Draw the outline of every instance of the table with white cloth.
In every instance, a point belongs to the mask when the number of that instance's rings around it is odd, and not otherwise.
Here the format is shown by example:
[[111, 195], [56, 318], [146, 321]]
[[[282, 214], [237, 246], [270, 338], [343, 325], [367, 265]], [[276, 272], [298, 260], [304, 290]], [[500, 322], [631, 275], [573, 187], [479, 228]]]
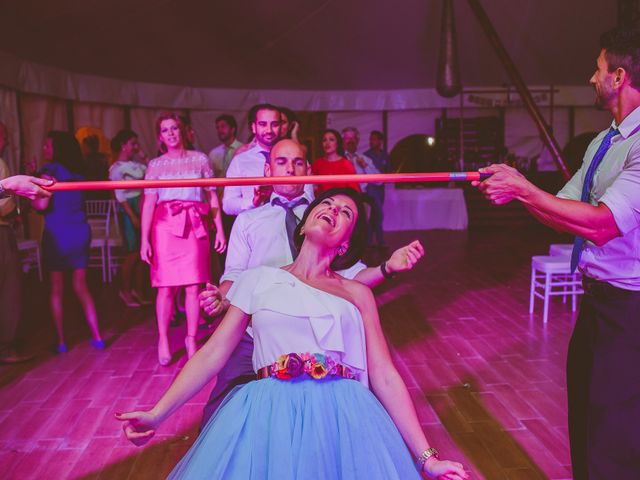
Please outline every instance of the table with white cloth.
[[384, 216], [383, 231], [421, 230], [434, 229], [463, 230], [467, 228], [468, 222], [468, 216], [462, 188], [398, 188], [388, 183], [385, 187]]

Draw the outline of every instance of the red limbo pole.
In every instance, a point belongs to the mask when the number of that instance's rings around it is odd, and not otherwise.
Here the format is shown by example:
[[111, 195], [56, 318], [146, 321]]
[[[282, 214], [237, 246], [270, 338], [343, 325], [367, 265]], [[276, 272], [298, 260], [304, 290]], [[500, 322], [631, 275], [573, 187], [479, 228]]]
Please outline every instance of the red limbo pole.
[[272, 177], [205, 178], [193, 179], [159, 180], [117, 181], [98, 181], [60, 182], [44, 188], [50, 191], [96, 190], [159, 188], [233, 186], [291, 184], [323, 184], [366, 183], [372, 182], [383, 183], [473, 181], [478, 181], [487, 178], [491, 175], [477, 172], [436, 172], [434, 173], [365, 174], [302, 176]]

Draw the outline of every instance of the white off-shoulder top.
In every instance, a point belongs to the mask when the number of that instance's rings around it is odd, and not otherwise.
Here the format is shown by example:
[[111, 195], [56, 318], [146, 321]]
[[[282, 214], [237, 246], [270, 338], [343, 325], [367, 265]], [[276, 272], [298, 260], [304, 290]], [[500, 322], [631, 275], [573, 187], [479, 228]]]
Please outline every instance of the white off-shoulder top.
[[290, 353], [320, 353], [330, 355], [335, 361], [351, 368], [356, 374], [356, 379], [368, 387], [365, 334], [362, 317], [355, 305], [343, 298], [320, 290], [305, 283], [287, 271], [277, 268], [264, 266], [242, 272], [227, 294], [230, 303], [251, 316], [254, 340], [253, 365], [255, 371], [263, 367], [274, 363], [280, 355]]

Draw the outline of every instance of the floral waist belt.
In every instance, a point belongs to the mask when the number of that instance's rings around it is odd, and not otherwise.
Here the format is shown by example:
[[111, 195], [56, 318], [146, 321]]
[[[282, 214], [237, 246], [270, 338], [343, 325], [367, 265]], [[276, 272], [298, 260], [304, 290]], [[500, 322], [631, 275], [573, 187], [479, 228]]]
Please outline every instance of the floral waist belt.
[[336, 376], [351, 379], [355, 378], [354, 372], [348, 367], [336, 362], [328, 355], [317, 353], [312, 354], [306, 353], [302, 354], [290, 353], [281, 355], [273, 364], [260, 368], [257, 373], [257, 378], [261, 379], [269, 377], [274, 377], [283, 380], [287, 380], [307, 374], [314, 379], [318, 380], [328, 376]]

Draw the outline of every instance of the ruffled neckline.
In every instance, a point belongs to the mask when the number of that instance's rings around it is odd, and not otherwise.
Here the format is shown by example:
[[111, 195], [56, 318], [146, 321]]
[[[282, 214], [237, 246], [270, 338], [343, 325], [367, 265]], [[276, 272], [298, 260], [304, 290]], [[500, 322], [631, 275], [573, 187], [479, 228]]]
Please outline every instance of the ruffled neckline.
[[321, 293], [340, 300], [347, 303], [350, 306], [354, 308], [359, 312], [361, 311], [358, 308], [354, 303], [347, 299], [339, 295], [321, 289], [313, 286], [306, 282], [305, 282], [295, 275], [281, 267], [280, 268], [276, 268], [276, 270], [283, 272], [294, 279], [299, 283], [308, 288]]

